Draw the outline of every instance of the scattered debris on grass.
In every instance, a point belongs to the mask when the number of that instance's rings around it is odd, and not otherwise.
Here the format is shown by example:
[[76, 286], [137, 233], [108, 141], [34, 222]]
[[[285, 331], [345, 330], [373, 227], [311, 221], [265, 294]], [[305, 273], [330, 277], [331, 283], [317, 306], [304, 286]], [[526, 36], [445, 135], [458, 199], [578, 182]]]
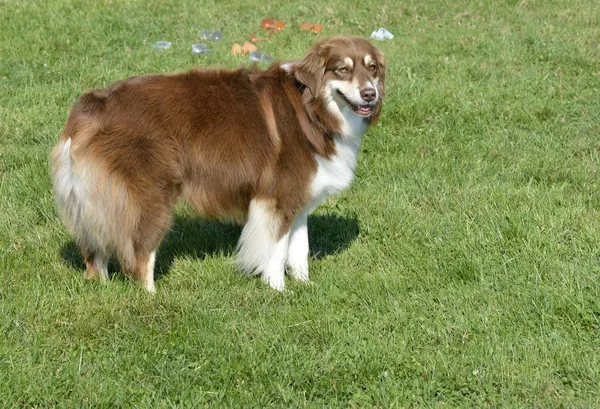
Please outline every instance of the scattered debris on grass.
[[232, 46], [231, 53], [233, 55], [244, 55], [252, 53], [257, 51], [257, 46], [252, 43], [247, 41], [241, 46], [237, 43], [236, 43]]
[[245, 42], [242, 47], [242, 54], [245, 55], [255, 51], [257, 51], [257, 46], [253, 44], [250, 42]]
[[201, 54], [213, 54], [214, 50], [207, 48], [209, 47], [205, 44], [196, 44], [192, 45], [192, 54], [196, 55]]
[[261, 25], [261, 29], [269, 31], [269, 35], [268, 36], [269, 38], [275, 33], [283, 30], [286, 26], [286, 22], [282, 21], [276, 21], [272, 18], [267, 18], [262, 20]]
[[242, 53], [242, 46], [237, 43], [234, 43], [231, 50], [231, 54], [235, 56], [237, 55], [241, 55]]
[[394, 35], [384, 28], [382, 27], [377, 31], [372, 32], [371, 37], [372, 38], [378, 40], [384, 40], [388, 39], [390, 40], [394, 38]]
[[264, 31], [265, 30], [273, 29], [275, 24], [274, 19], [270, 18], [265, 18], [267, 19], [263, 19], [261, 23], [261, 27]]
[[459, 20], [464, 19], [470, 17], [470, 13], [466, 11], [459, 13], [458, 14], [454, 16], [454, 20]]
[[273, 58], [269, 55], [256, 51], [252, 51], [249, 55], [249, 60], [253, 62], [269, 62], [273, 60]]
[[277, 21], [276, 23], [275, 21], [274, 30], [276, 32], [281, 31], [286, 27], [286, 23], [282, 21]]
[[157, 41], [156, 43], [152, 45], [152, 48], [157, 49], [167, 49], [171, 47], [172, 45], [172, 43], [168, 41]]
[[313, 33], [317, 33], [321, 32], [323, 27], [322, 26], [321, 24], [305, 23], [301, 24], [300, 23], [299, 29], [305, 31], [309, 31]]
[[[272, 18], [266, 18], [261, 21], [261, 29], [268, 31], [268, 36], [265, 38], [259, 38], [255, 32], [250, 33], [250, 41], [246, 41], [241, 45], [237, 43], [233, 44], [230, 53], [235, 56], [240, 55], [248, 55], [251, 62], [265, 62], [272, 61], [273, 57], [267, 54], [260, 52], [255, 44], [261, 41], [266, 41], [272, 37], [272, 35], [285, 29], [288, 24], [284, 21], [277, 21]], [[201, 39], [215, 42], [223, 39], [222, 30], [216, 30], [212, 32], [206, 28], [197, 33]], [[209, 48], [207, 44], [192, 44], [192, 54], [196, 55], [203, 54], [214, 54], [213, 50]], [[320, 24], [308, 23], [304, 23], [300, 25], [300, 30], [309, 31], [313, 33], [320, 33], [324, 27]], [[171, 42], [163, 41], [159, 41], [151, 47], [158, 49], [171, 48]], [[393, 36], [382, 28], [385, 32], [392, 38]]]
[[213, 32], [209, 31], [211, 30], [204, 29], [198, 33], [198, 36], [202, 38], [203, 40], [218, 41], [222, 39], [222, 31], [220, 30], [216, 30]]
[[216, 30], [210, 35], [209, 39], [212, 41], [218, 41], [222, 39], [222, 34], [221, 30]]

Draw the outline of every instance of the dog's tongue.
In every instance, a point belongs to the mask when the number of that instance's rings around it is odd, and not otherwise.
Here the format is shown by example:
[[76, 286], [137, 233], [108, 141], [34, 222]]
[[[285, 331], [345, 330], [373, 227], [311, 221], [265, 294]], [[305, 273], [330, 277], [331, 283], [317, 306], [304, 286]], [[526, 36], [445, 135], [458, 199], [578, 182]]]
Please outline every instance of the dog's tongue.
[[362, 114], [367, 114], [371, 112], [371, 106], [369, 105], [362, 105], [358, 107], [358, 112]]

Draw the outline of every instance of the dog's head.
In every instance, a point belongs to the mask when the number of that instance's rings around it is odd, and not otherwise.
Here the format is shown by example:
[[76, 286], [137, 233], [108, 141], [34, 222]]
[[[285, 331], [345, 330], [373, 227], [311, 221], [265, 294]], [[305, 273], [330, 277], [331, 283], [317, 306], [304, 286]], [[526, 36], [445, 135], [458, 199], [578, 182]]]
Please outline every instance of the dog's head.
[[301, 61], [294, 64], [293, 71], [297, 80], [308, 88], [314, 99], [322, 100], [326, 103], [333, 102], [343, 111], [347, 107], [356, 115], [366, 118], [373, 122], [378, 120], [381, 109], [382, 101], [385, 95], [385, 61], [382, 53], [368, 41], [357, 37], [342, 36], [326, 39], [316, 44]]

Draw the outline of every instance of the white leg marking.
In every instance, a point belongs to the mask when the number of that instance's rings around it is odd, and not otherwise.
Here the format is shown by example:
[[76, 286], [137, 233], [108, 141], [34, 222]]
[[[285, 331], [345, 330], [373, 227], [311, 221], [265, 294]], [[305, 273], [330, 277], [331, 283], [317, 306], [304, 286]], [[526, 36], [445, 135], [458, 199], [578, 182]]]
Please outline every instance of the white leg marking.
[[100, 281], [104, 281], [108, 279], [108, 263], [109, 257], [101, 252], [96, 252], [93, 263], [99, 275]]
[[285, 262], [286, 263], [289, 238], [289, 232], [277, 241], [279, 223], [268, 202], [253, 200], [250, 204], [247, 222], [242, 231], [237, 247], [236, 263], [247, 274], [256, 275], [261, 274], [264, 281], [281, 292], [284, 288]]
[[253, 200], [250, 204], [248, 214], [248, 219], [242, 231], [237, 247], [237, 251], [236, 262], [241, 269], [248, 274], [255, 275], [259, 274], [265, 270], [272, 251], [273, 239], [275, 235], [276, 225], [275, 221], [267, 203]]
[[155, 293], [156, 291], [154, 281], [154, 268], [155, 264], [156, 252], [155, 251], [150, 254], [150, 255], [147, 267], [146, 275], [145, 280], [145, 287], [147, 291], [151, 293]]
[[309, 281], [308, 258], [309, 253], [308, 230], [307, 226], [308, 212], [301, 212], [294, 221], [291, 230], [289, 242], [288, 259], [289, 272], [292, 277], [302, 281]]
[[266, 267], [262, 275], [262, 280], [276, 290], [282, 292], [285, 288], [285, 265], [287, 258], [288, 252], [289, 238], [290, 234], [288, 232], [275, 243], [272, 244], [270, 257]]

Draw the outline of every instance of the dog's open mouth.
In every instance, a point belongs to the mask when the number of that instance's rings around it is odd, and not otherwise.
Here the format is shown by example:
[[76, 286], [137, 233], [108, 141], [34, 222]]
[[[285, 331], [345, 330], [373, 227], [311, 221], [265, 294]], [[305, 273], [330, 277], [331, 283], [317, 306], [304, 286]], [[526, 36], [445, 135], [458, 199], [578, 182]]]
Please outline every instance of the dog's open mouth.
[[348, 99], [341, 91], [337, 90], [338, 95], [351, 107], [356, 114], [367, 117], [371, 115], [373, 110], [373, 105], [368, 104], [360, 105], [355, 104]]

